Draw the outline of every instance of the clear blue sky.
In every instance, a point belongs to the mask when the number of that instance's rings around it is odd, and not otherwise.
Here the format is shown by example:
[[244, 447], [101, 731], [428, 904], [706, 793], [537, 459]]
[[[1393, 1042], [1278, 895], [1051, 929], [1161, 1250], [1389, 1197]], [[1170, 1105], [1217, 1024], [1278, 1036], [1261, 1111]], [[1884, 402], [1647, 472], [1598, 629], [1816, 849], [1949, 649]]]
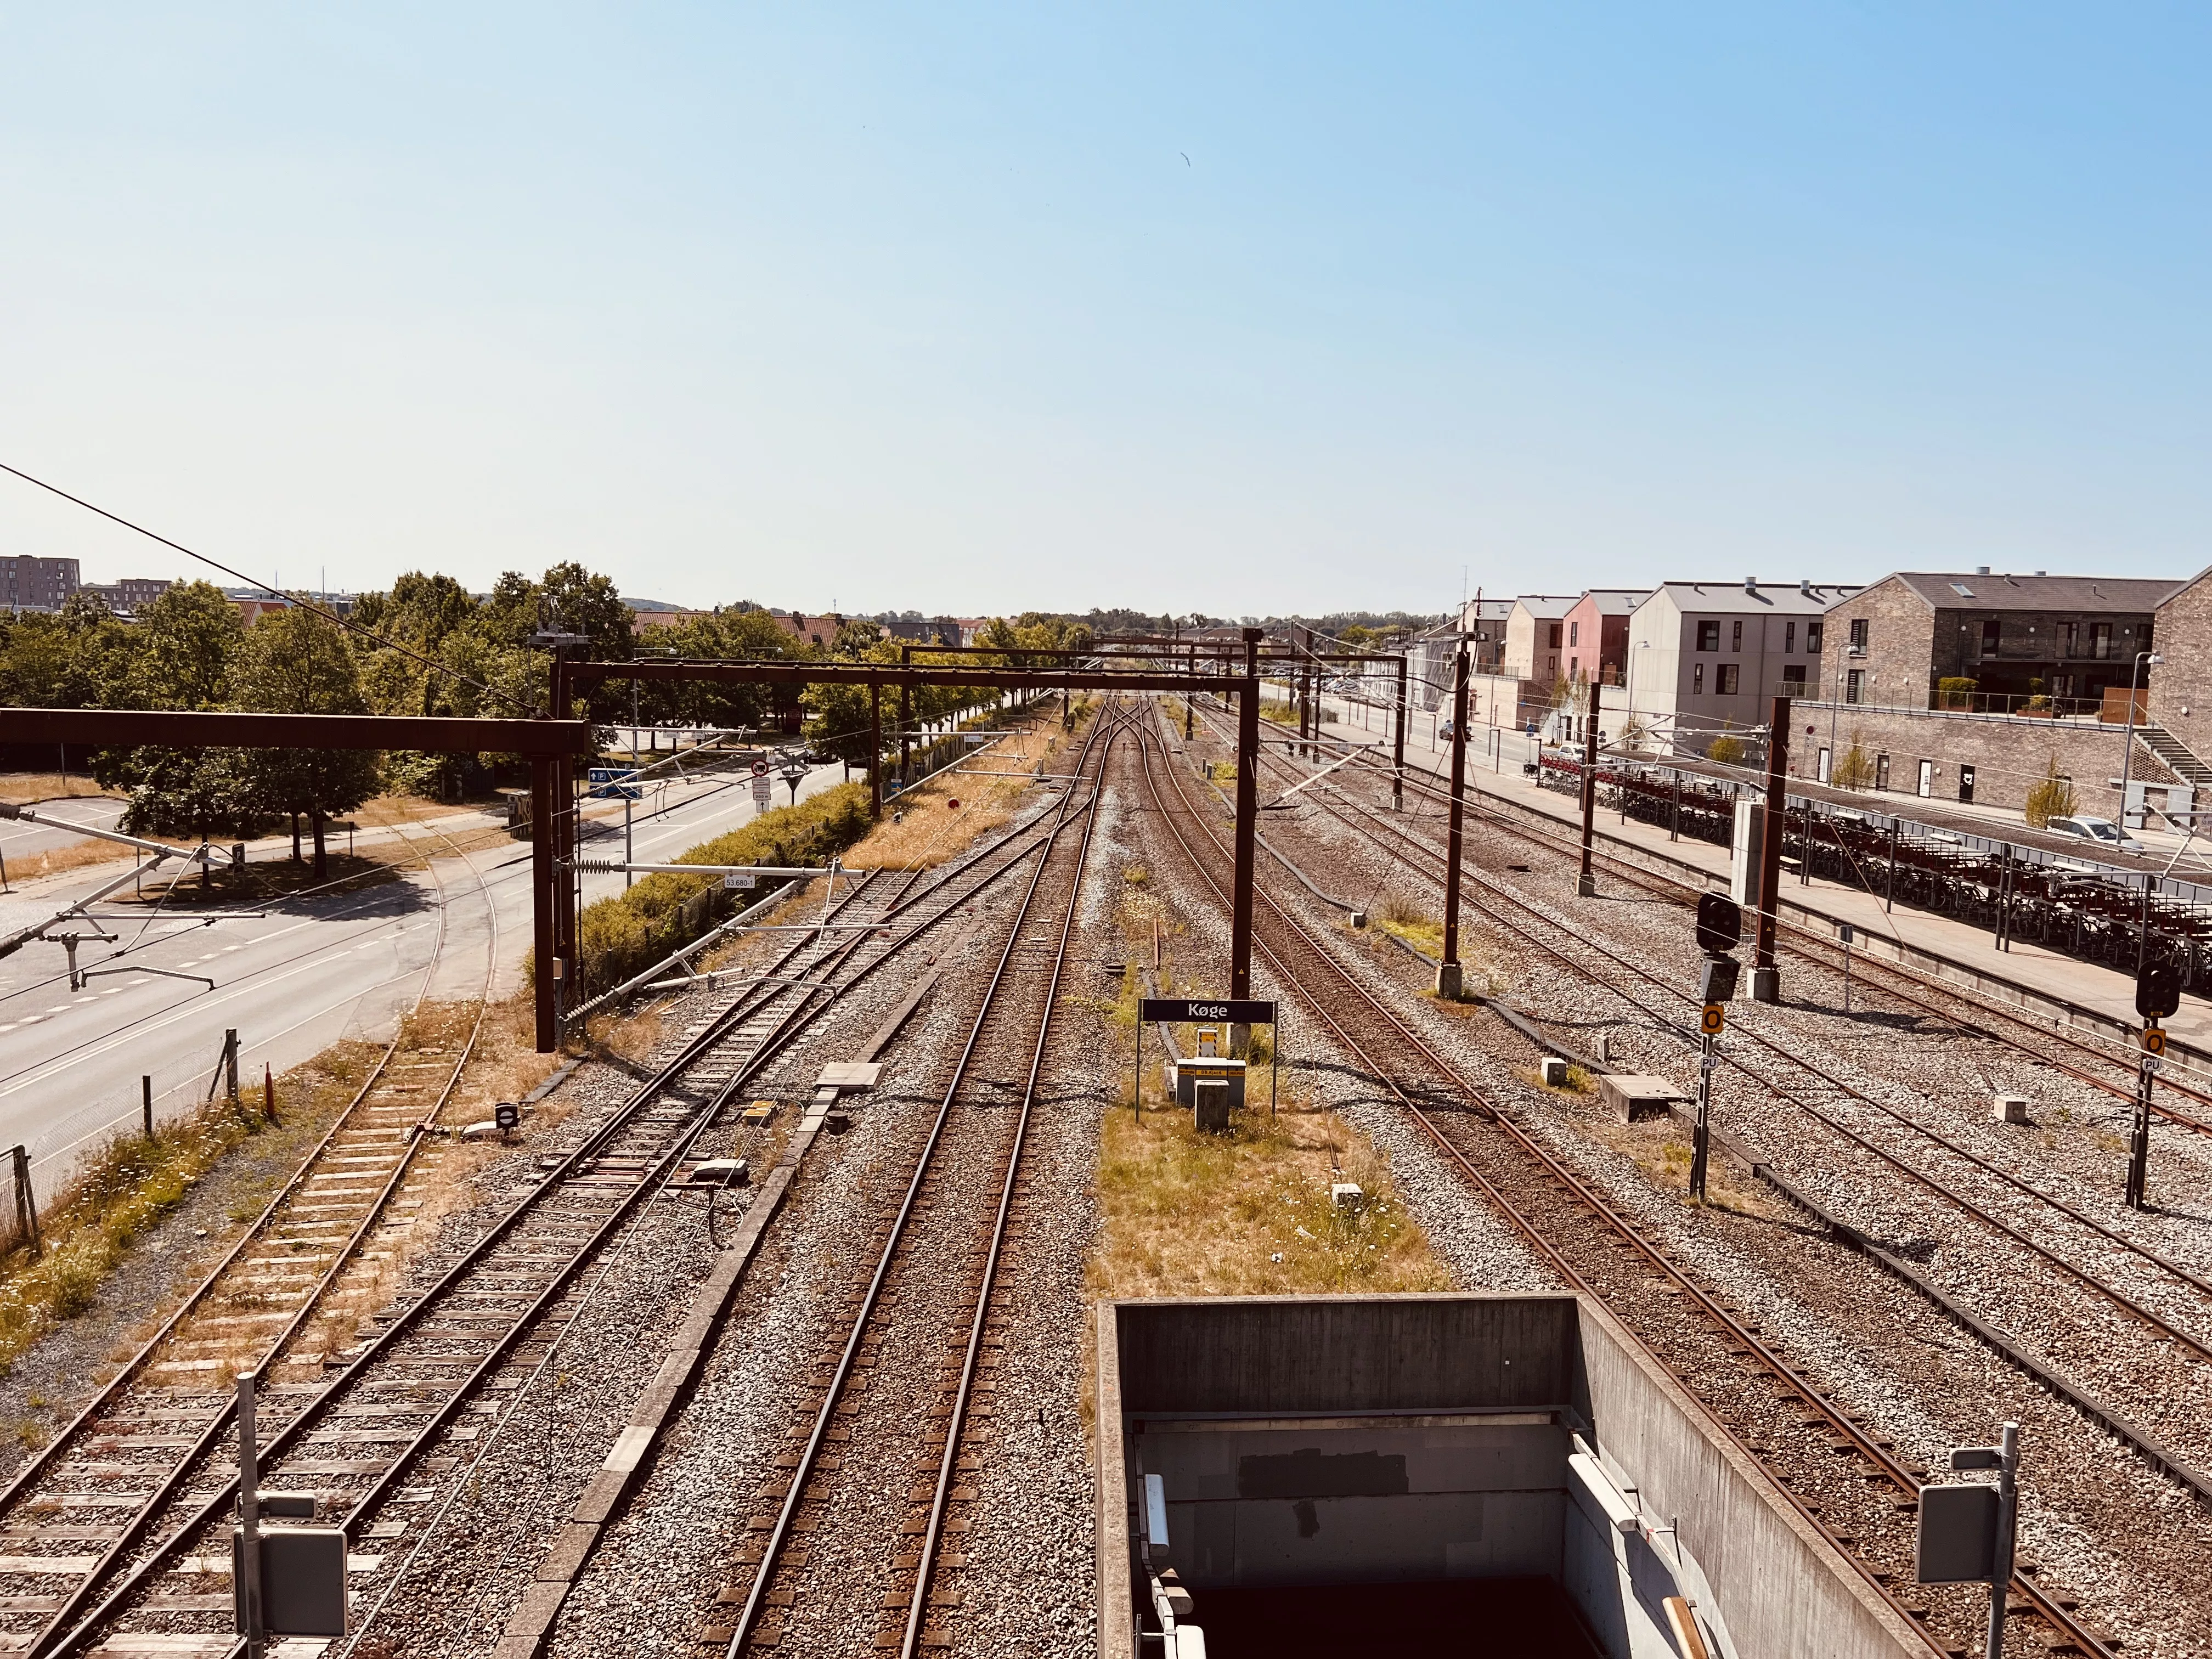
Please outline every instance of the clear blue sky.
[[[416, 565], [486, 584], [501, 570], [579, 558], [652, 598], [968, 612], [1120, 604], [1225, 613], [1448, 605], [1467, 581], [1496, 593], [1704, 577], [1864, 579], [1899, 566], [2190, 574], [2212, 561], [2207, 11], [2154, 5], [977, 9], [13, 6], [0, 58], [0, 457], [285, 583], [373, 587]], [[185, 564], [0, 478], [0, 552], [74, 552], [93, 576], [185, 573]]]

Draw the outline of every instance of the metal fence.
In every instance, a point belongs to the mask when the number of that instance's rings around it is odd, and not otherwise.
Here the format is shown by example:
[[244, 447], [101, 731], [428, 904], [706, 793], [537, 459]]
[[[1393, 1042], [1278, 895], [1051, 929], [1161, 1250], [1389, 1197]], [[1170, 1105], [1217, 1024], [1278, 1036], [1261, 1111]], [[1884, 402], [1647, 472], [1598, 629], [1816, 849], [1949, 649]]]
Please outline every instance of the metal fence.
[[[2193, 882], [2153, 877], [1903, 817], [1791, 797], [1782, 844], [1784, 863], [1801, 883], [1820, 878], [1988, 931], [1997, 950], [2021, 939], [2133, 975], [2141, 962], [2171, 962], [2192, 991], [2212, 987], [2212, 890]], [[1693, 840], [1725, 847], [1733, 843], [1735, 803], [1763, 792], [1668, 767], [1632, 764], [1600, 765], [1598, 800], [1604, 810]], [[1565, 752], [1547, 750], [1538, 761], [1541, 787], [1571, 796], [1579, 794], [1583, 762]]]

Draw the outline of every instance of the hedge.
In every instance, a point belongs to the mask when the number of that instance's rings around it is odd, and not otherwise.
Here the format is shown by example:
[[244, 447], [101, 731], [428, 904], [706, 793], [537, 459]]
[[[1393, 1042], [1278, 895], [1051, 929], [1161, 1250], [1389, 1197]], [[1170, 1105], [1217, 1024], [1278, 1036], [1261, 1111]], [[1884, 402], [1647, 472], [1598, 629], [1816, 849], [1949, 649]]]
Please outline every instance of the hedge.
[[[583, 909], [579, 927], [583, 995], [594, 995], [634, 976], [710, 929], [732, 909], [741, 895], [724, 890], [716, 878], [657, 873], [643, 877], [624, 892], [596, 901]], [[790, 806], [770, 809], [740, 828], [686, 851], [676, 862], [725, 865], [820, 866], [863, 838], [872, 829], [867, 785], [856, 782], [840, 786]]]

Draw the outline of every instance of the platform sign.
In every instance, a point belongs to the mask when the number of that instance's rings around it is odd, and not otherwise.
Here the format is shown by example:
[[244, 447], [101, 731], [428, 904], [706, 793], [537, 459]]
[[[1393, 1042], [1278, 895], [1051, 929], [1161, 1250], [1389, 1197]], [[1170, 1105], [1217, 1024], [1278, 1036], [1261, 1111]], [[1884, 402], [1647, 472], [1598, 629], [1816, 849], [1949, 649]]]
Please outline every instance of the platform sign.
[[1272, 1024], [1275, 1023], [1277, 1005], [1273, 1000], [1218, 999], [1181, 999], [1145, 998], [1140, 1000], [1139, 1020], [1146, 1023], [1199, 1023], [1242, 1024]]
[[589, 793], [593, 799], [627, 799], [634, 801], [643, 798], [642, 787], [629, 781], [636, 775], [634, 769], [622, 769], [593, 767], [588, 772]]
[[1920, 1489], [1915, 1579], [1922, 1584], [1990, 1583], [1995, 1571], [2001, 1510], [1999, 1492], [1994, 1486], [1978, 1485], [1929, 1486]]

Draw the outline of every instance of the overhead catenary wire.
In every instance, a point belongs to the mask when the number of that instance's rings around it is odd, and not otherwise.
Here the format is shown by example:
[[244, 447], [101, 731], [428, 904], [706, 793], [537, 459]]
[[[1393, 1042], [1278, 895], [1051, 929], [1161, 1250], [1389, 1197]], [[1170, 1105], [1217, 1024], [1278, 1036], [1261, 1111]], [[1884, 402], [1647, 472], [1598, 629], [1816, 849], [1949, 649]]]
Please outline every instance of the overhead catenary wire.
[[181, 544], [1, 460], [0, 470], [258, 590], [321, 617], [346, 630], [361, 635], [473, 690], [501, 700], [529, 714], [538, 712], [533, 704], [510, 693], [455, 672], [447, 665], [386, 637], [335, 611], [288, 593]]

